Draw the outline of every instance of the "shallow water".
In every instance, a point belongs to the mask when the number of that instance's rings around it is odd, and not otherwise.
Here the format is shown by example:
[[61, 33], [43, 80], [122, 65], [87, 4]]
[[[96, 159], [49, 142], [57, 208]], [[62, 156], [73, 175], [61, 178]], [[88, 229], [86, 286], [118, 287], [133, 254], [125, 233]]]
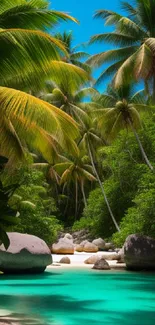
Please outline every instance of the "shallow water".
[[107, 272], [103, 271], [85, 270], [64, 270], [57, 269], [43, 273], [45, 274], [34, 276], [0, 276], [0, 309], [8, 309], [13, 312], [20, 313], [31, 316], [34, 315], [47, 321], [47, 324], [62, 325], [151, 325], [155, 325], [155, 274], [148, 274], [113, 271]]

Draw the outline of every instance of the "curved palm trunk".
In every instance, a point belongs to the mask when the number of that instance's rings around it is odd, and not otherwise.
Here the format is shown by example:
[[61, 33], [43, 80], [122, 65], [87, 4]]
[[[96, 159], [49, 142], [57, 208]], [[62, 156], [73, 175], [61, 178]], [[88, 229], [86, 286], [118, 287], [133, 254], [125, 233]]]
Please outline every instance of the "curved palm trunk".
[[152, 93], [153, 104], [155, 104], [155, 75], [153, 78], [153, 95]]
[[93, 169], [99, 184], [102, 191], [102, 193], [104, 197], [109, 213], [114, 224], [118, 232], [120, 232], [120, 229], [114, 216], [109, 203], [105, 192], [104, 187], [96, 169], [94, 162], [93, 157], [90, 146], [89, 141], [88, 142], [88, 149], [91, 162]]
[[142, 154], [142, 156], [144, 159], [147, 165], [150, 169], [152, 172], [154, 169], [149, 160], [145, 152], [139, 137], [130, 119], [129, 118], [129, 123], [132, 130], [134, 134], [140, 149]]
[[84, 206], [87, 207], [87, 203], [84, 189], [84, 183], [82, 180], [81, 185], [81, 191], [83, 196]]
[[75, 185], [75, 221], [77, 218], [78, 204], [78, 183], [76, 178]]

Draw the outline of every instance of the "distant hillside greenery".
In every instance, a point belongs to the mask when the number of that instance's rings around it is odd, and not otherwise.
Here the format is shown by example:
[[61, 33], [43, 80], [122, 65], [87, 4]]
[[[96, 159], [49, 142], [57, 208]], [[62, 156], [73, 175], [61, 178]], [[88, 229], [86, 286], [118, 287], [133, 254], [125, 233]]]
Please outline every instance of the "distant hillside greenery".
[[[107, 51], [89, 55], [89, 46], [73, 46], [74, 36], [72, 32], [57, 33], [55, 26], [61, 22], [70, 20], [77, 23], [75, 18], [64, 13], [50, 10], [48, 0], [25, 0], [11, 1], [3, 0], [0, 10], [0, 41], [2, 50], [0, 56], [1, 63], [0, 68], [1, 75], [0, 94], [1, 108], [0, 129], [0, 206], [1, 210], [0, 223], [0, 241], [4, 243], [6, 248], [9, 247], [8, 230], [36, 235], [45, 240], [49, 246], [57, 239], [58, 233], [66, 228], [75, 231], [82, 229], [88, 229], [93, 237], [102, 237], [113, 242], [120, 248], [129, 234], [138, 233], [155, 237], [155, 41], [155, 0], [135, 0], [133, 5], [128, 1], [120, 1], [123, 15], [103, 9], [96, 11], [95, 18], [104, 20], [105, 26], [99, 35], [92, 35], [89, 44], [97, 42], [110, 44]], [[94, 70], [99, 68], [102, 70], [98, 80], [93, 80]], [[102, 93], [98, 90], [101, 83], [107, 83], [107, 89]], [[112, 25], [112, 32], [106, 33], [106, 25]]]

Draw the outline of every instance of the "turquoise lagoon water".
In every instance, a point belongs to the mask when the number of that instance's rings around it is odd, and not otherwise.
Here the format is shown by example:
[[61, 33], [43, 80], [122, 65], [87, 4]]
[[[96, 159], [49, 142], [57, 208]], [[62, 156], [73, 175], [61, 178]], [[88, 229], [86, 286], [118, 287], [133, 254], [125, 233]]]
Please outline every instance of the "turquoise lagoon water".
[[35, 276], [0, 276], [0, 309], [7, 309], [17, 313], [23, 313], [31, 316], [36, 315], [47, 321], [47, 324], [62, 325], [151, 325], [155, 325], [155, 274], [134, 273], [117, 271], [106, 272], [90, 270], [59, 270], [46, 271], [44, 274]]

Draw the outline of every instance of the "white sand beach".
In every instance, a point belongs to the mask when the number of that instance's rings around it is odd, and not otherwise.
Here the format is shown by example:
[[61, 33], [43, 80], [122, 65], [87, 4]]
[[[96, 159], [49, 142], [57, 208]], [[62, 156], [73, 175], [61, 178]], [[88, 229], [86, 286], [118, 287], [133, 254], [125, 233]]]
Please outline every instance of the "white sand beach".
[[[47, 267], [50, 268], [90, 268], [90, 270], [93, 266], [93, 264], [85, 264], [84, 261], [91, 256], [94, 255], [102, 256], [103, 255], [113, 255], [113, 252], [107, 252], [99, 251], [96, 253], [90, 253], [80, 252], [76, 252], [72, 255], [56, 254], [52, 254], [53, 260], [53, 264]], [[123, 263], [117, 263], [117, 260], [107, 260], [107, 261], [112, 269], [123, 269], [125, 268], [125, 264]], [[71, 263], [69, 264], [60, 264], [59, 262], [61, 259], [62, 258], [66, 256], [68, 256], [70, 259]]]

